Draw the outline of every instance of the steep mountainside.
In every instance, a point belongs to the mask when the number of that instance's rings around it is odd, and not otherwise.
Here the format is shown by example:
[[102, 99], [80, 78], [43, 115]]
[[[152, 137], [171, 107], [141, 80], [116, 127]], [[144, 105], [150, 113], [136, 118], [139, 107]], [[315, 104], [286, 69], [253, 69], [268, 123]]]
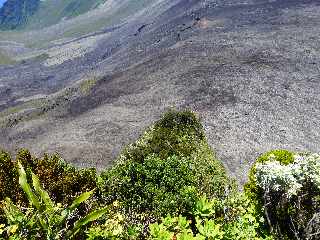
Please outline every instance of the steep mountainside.
[[168, 108], [191, 108], [200, 114], [204, 123], [210, 143], [229, 170], [241, 179], [245, 176], [251, 162], [261, 153], [271, 149], [284, 148], [300, 151], [317, 151], [320, 147], [320, 94], [319, 71], [320, 61], [320, 5], [318, 0], [249, 0], [108, 0], [92, 10], [78, 16], [66, 19], [44, 29], [20, 32], [12, 31], [0, 33], [0, 50], [9, 60], [0, 66], [0, 147], [13, 149], [24, 146], [38, 153], [59, 151], [68, 160], [82, 166], [95, 166], [99, 168], [111, 164], [113, 158], [125, 144], [136, 139], [143, 129]]
[[48, 0], [44, 1], [36, 0], [8, 0], [0, 11], [0, 29], [9, 29], [24, 28], [31, 29], [40, 28], [54, 24], [58, 23], [61, 20], [63, 20], [77, 16], [95, 8], [106, 0]]
[[4, 6], [2, 5], [7, 1], [5, 0], [0, 0], [0, 7]]
[[38, 9], [40, 2], [40, 0], [8, 0], [0, 10], [0, 29], [14, 29], [20, 27], [21, 27], [27, 24], [28, 20]]

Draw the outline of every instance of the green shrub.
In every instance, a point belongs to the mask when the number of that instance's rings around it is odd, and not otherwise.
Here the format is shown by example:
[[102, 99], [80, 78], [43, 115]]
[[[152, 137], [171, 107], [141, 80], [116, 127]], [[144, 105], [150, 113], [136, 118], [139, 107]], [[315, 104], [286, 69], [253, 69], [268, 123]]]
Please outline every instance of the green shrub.
[[[57, 155], [50, 156], [46, 155], [42, 158], [39, 159], [32, 156], [28, 150], [23, 149], [18, 152], [15, 162], [11, 159], [9, 154], [4, 152], [0, 152], [0, 201], [4, 200], [7, 197], [11, 198], [13, 203], [26, 207], [28, 206], [28, 201], [23, 192], [20, 188], [18, 182], [18, 175], [17, 162], [19, 161], [26, 170], [28, 180], [31, 181], [31, 171], [35, 173], [48, 191], [51, 198], [56, 202], [64, 204], [69, 204], [73, 201], [74, 197], [79, 196], [82, 192], [89, 191], [97, 188], [96, 181], [96, 169], [78, 169], [66, 163]], [[78, 210], [80, 215], [85, 215], [88, 211], [94, 207], [95, 201], [91, 201], [90, 204], [82, 204]], [[0, 209], [0, 222], [3, 222], [3, 211]], [[98, 198], [97, 194], [94, 195]]]
[[12, 160], [10, 155], [6, 152], [2, 151], [0, 151], [0, 224], [5, 222], [5, 219], [3, 209], [2, 202], [5, 198], [10, 197], [14, 202], [18, 204], [22, 204], [26, 202], [27, 200], [23, 193], [19, 187], [18, 182], [18, 173], [16, 169], [15, 164]]
[[[203, 145], [207, 145], [203, 128], [199, 120], [193, 112], [189, 111], [183, 111], [181, 112], [172, 110], [164, 114], [164, 116], [146, 131], [142, 137], [135, 143], [128, 146], [122, 153], [119, 158], [119, 161], [132, 160], [136, 162], [142, 162], [149, 154], [157, 154], [160, 158], [165, 159], [173, 155], [180, 156], [190, 156], [204, 147]], [[203, 149], [207, 152], [210, 149]]]
[[108, 210], [102, 219], [96, 222], [90, 227], [86, 233], [86, 239], [91, 240], [110, 240], [121, 239], [126, 240], [141, 239], [142, 235], [141, 234], [143, 230], [143, 226], [140, 224], [131, 222], [127, 215], [125, 213], [121, 203], [116, 201], [111, 204], [106, 206]]
[[61, 204], [55, 204], [50, 198], [48, 193], [43, 189], [37, 176], [30, 172], [32, 180], [32, 188], [28, 182], [27, 175], [22, 165], [18, 161], [19, 180], [19, 184], [26, 195], [32, 207], [28, 208], [22, 208], [13, 204], [9, 198], [6, 197], [4, 209], [8, 224], [7, 231], [7, 236], [11, 239], [72, 239], [78, 232], [78, 231], [89, 223], [98, 219], [106, 212], [106, 208], [101, 209], [90, 213], [74, 223], [70, 223], [69, 221], [80, 204], [90, 198], [93, 192], [84, 192], [71, 203], [67, 208], [63, 208]]
[[145, 212], [149, 212], [156, 216], [161, 216], [167, 212], [176, 213], [188, 209], [188, 203], [185, 199], [197, 197], [197, 191], [194, 187], [198, 185], [196, 171], [193, 169], [192, 162], [189, 158], [182, 158], [175, 156], [164, 159], [154, 156], [150, 156], [145, 159], [143, 164], [130, 161], [125, 164], [119, 165], [103, 175], [103, 188], [107, 193], [107, 197], [112, 201], [118, 200], [123, 203], [128, 209], [132, 209], [139, 213]]
[[70, 204], [74, 198], [74, 196], [77, 196], [83, 192], [92, 190], [97, 188], [96, 179], [97, 181], [96, 171], [94, 168], [82, 169], [78, 169], [67, 163], [58, 156], [56, 155], [50, 156], [46, 155], [41, 159], [37, 159], [35, 166], [32, 170], [33, 170], [50, 194], [51, 197], [57, 202], [63, 203]]
[[[120, 201], [130, 217], [140, 216], [146, 224], [151, 222], [169, 213], [174, 214], [187, 214], [195, 202], [195, 200], [199, 194], [206, 194], [209, 198], [216, 197], [224, 197], [230, 185], [226, 172], [222, 165], [215, 157], [206, 140], [202, 126], [195, 114], [189, 111], [178, 112], [176, 111], [170, 111], [151, 127], [144, 134], [137, 142], [128, 146], [121, 154], [112, 168], [103, 172], [100, 177], [99, 186], [106, 202]], [[136, 219], [132, 219], [133, 222], [142, 221]]]
[[248, 198], [242, 194], [237, 194], [224, 200], [218, 199], [207, 200], [207, 198], [203, 197], [198, 200], [189, 218], [181, 216], [174, 217], [168, 216], [162, 219], [159, 223], [150, 224], [150, 239], [166, 239], [189, 240], [221, 239], [230, 240], [244, 240], [273, 239], [268, 234], [264, 235], [261, 235], [259, 229], [261, 226], [261, 220], [259, 219], [254, 207], [250, 202]]
[[90, 228], [87, 232], [87, 240], [117, 240], [121, 239], [126, 240], [135, 239], [139, 239], [140, 234], [141, 230], [141, 225], [129, 225], [125, 218], [121, 213], [115, 213], [112, 215], [108, 216], [108, 218], [103, 224], [99, 224]]

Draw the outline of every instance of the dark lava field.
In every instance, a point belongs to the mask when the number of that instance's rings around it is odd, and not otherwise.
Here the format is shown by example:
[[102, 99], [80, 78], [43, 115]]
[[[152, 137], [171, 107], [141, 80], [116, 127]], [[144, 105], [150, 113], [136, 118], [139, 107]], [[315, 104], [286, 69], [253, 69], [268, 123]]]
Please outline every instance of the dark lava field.
[[[119, 16], [119, 12], [111, 10], [122, 2], [110, 1], [107, 12], [112, 19], [117, 14], [117, 21], [101, 20], [98, 10], [44, 29], [18, 33], [0, 32], [0, 50], [6, 51], [14, 63], [0, 65], [0, 147], [14, 151], [20, 147], [26, 147], [38, 154], [46, 152], [59, 152], [67, 160], [81, 167], [90, 166], [101, 168], [109, 165], [125, 145], [133, 141], [168, 108], [193, 109], [201, 117], [210, 143], [219, 158], [232, 175], [243, 181], [251, 164], [258, 155], [271, 149], [282, 148], [298, 151], [310, 151], [317, 152], [320, 148], [320, 2], [316, 0], [226, 0], [210, 1], [188, 0], [153, 0], [138, 7], [136, 11]], [[103, 27], [90, 31], [91, 26], [96, 26], [98, 21]], [[89, 18], [91, 22], [80, 29]]]

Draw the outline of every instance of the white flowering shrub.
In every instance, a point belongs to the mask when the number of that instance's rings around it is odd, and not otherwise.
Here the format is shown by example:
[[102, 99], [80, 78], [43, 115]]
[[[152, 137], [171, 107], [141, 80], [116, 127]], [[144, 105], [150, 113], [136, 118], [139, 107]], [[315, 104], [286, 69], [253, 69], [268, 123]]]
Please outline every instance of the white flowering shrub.
[[319, 190], [320, 188], [320, 154], [313, 154], [305, 155], [307, 154], [303, 155], [297, 155], [295, 158], [295, 163], [299, 166], [295, 172], [296, 177], [300, 182], [305, 181], [311, 181]]
[[279, 156], [271, 154], [265, 155], [262, 160], [257, 161], [251, 171], [250, 180], [245, 191], [252, 190], [252, 199], [256, 202], [256, 206], [264, 213], [268, 223], [268, 227], [275, 236], [279, 239], [320, 239], [320, 233], [318, 230], [320, 227], [320, 154], [311, 154], [302, 153], [298, 154], [293, 154], [291, 158], [282, 158], [279, 161]]
[[284, 192], [287, 196], [289, 198], [296, 196], [304, 185], [304, 183], [311, 182], [316, 187], [320, 190], [320, 154], [296, 154], [294, 157], [294, 162], [287, 165], [283, 165], [277, 161], [269, 161], [265, 163], [258, 163], [256, 166], [256, 173], [257, 185], [265, 191], [277, 191]]

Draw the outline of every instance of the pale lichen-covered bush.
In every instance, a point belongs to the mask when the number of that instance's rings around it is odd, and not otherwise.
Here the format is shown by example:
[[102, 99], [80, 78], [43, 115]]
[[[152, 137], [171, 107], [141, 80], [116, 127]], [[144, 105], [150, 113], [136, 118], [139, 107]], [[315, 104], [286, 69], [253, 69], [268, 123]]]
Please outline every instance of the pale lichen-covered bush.
[[249, 173], [248, 178], [248, 182], [245, 184], [244, 189], [247, 196], [256, 204], [257, 210], [262, 209], [263, 201], [262, 202], [263, 197], [263, 193], [262, 188], [257, 185], [256, 172], [256, 167], [259, 163], [263, 163], [271, 161], [273, 162], [277, 162], [281, 165], [287, 165], [293, 162], [294, 160], [294, 153], [290, 151], [281, 149], [276, 149], [278, 150], [273, 150], [266, 153], [260, 156], [256, 161], [252, 167]]
[[265, 161], [257, 162], [254, 166], [254, 176], [250, 177], [255, 180], [250, 182], [246, 186], [256, 186], [250, 189], [255, 190], [252, 200], [256, 201], [256, 205], [264, 214], [267, 221], [269, 230], [279, 239], [320, 239], [320, 234], [318, 230], [320, 226], [320, 154], [315, 154], [300, 153], [294, 154], [291, 161], [284, 164], [278, 160], [276, 155], [270, 154]]
[[293, 196], [297, 196], [302, 189], [305, 184], [309, 182], [313, 184], [320, 191], [320, 154], [296, 154], [294, 157], [294, 162], [290, 164], [286, 165], [282, 165], [276, 161], [271, 161], [264, 163], [259, 163], [256, 165], [256, 169], [257, 185], [265, 191], [283, 191], [289, 199]]

